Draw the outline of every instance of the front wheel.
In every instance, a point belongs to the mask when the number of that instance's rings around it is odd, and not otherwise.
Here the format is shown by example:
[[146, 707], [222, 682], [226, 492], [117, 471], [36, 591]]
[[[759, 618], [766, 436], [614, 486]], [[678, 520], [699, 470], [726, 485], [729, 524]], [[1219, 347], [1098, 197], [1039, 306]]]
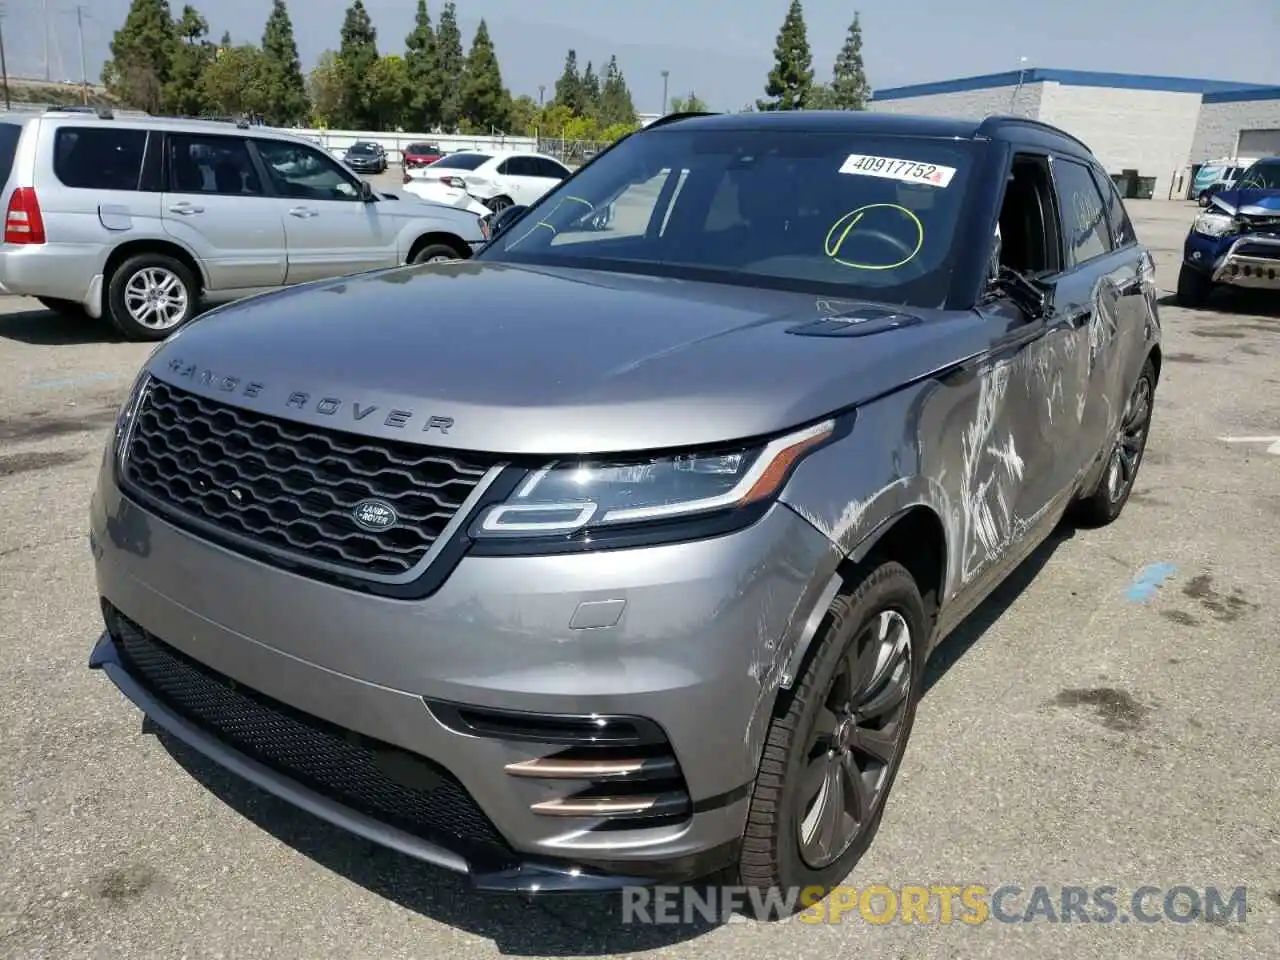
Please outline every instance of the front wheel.
[[1187, 265], [1183, 264], [1180, 269], [1177, 283], [1176, 298], [1179, 305], [1190, 308], [1196, 308], [1204, 306], [1208, 301], [1211, 295], [1213, 287], [1211, 279], [1203, 272]]
[[107, 313], [112, 322], [126, 339], [136, 341], [161, 341], [187, 322], [194, 314], [198, 289], [191, 271], [177, 259], [162, 253], [143, 253], [128, 258], [111, 274], [107, 290]]
[[887, 799], [905, 751], [921, 689], [929, 623], [917, 583], [902, 565], [889, 561], [876, 568], [845, 593], [835, 598], [825, 616], [810, 663], [771, 723], [749, 809], [737, 879], [750, 888], [819, 888], [824, 896], [847, 876], [876, 836]]

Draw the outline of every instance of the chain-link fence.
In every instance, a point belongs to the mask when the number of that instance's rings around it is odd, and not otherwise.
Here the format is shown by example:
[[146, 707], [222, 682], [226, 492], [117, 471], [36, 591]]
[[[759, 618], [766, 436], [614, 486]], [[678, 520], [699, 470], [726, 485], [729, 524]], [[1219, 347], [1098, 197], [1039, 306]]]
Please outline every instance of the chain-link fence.
[[557, 159], [568, 166], [578, 166], [593, 158], [597, 154], [609, 144], [603, 141], [575, 140], [568, 140], [561, 138], [539, 138], [537, 145], [537, 152]]

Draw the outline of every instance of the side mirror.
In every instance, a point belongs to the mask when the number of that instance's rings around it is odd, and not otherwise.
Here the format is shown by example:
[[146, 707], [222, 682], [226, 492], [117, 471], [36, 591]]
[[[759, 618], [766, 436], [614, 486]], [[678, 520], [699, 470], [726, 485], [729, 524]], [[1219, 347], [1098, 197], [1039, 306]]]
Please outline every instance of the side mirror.
[[484, 219], [487, 224], [487, 239], [491, 242], [514, 223], [528, 209], [527, 205], [512, 205], [495, 214], [491, 214]]
[[369, 203], [376, 202], [378, 197], [369, 181], [360, 180], [360, 196], [364, 203]]

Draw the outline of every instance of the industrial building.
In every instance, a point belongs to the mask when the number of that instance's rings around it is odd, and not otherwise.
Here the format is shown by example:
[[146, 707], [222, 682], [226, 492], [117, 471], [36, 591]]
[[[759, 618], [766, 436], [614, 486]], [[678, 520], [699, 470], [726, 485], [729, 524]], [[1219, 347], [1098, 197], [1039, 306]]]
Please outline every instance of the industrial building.
[[995, 114], [1022, 116], [1054, 124], [1086, 142], [1127, 196], [1181, 199], [1190, 196], [1192, 178], [1200, 165], [1226, 158], [1280, 155], [1280, 87], [1213, 80], [1031, 68], [1020, 70], [874, 91], [871, 110], [937, 116], [983, 117]]

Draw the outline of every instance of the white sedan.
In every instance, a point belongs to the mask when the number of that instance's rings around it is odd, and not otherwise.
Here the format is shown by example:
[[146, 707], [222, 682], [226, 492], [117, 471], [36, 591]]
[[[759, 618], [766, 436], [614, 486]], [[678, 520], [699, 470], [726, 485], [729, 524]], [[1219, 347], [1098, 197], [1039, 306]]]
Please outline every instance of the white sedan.
[[570, 171], [555, 159], [538, 153], [461, 151], [446, 156], [428, 166], [406, 170], [403, 191], [422, 199], [467, 210], [482, 216], [515, 205], [531, 205], [569, 175]]

